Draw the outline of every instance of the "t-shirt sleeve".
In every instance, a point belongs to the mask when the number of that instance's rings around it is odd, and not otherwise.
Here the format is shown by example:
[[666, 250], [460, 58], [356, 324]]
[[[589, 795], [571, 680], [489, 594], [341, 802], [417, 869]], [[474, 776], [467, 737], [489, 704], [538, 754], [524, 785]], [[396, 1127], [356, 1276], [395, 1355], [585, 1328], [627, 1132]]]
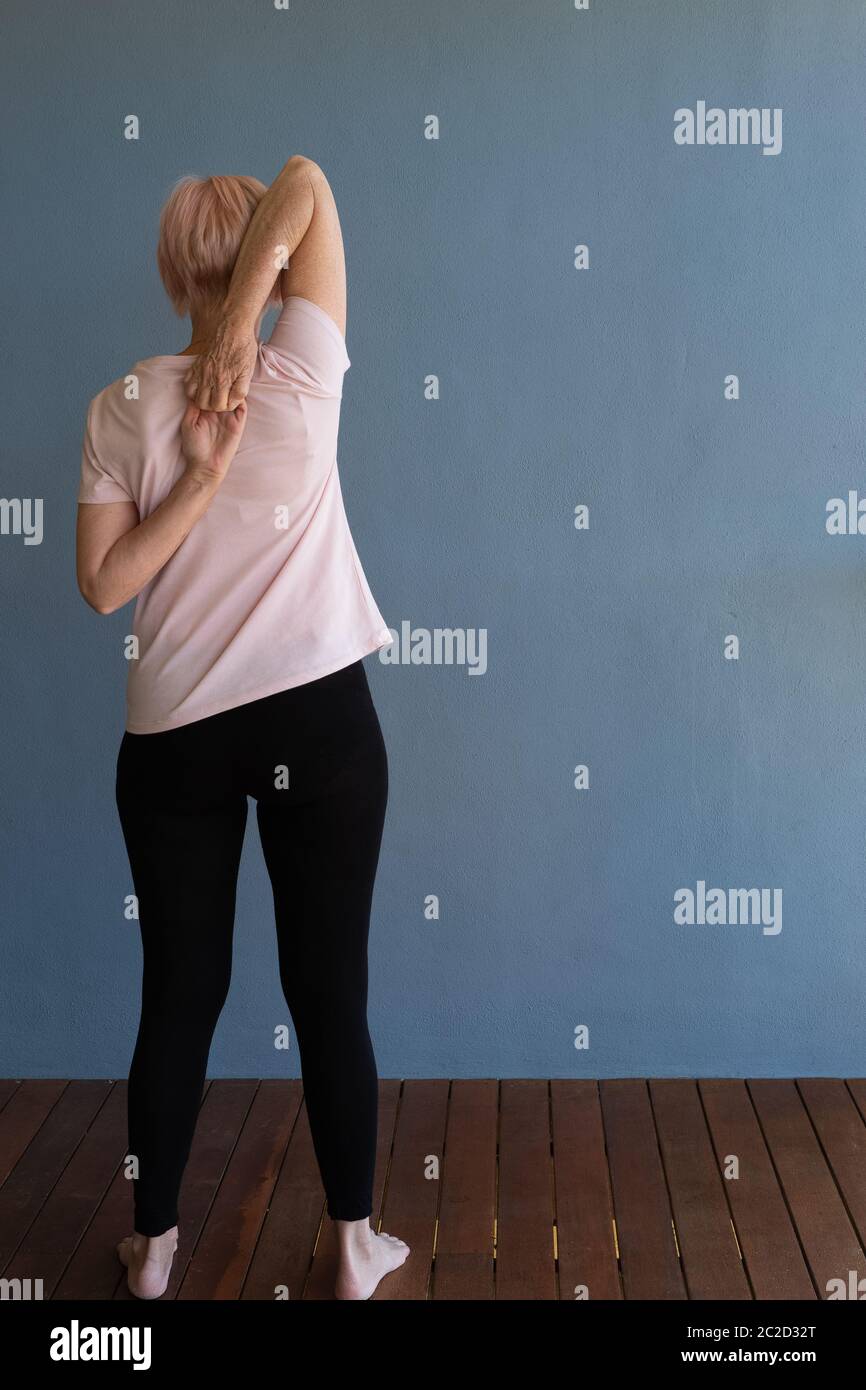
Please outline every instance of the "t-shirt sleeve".
[[268, 343], [262, 345], [262, 354], [265, 365], [272, 376], [282, 377], [300, 389], [304, 389], [316, 395], [341, 397], [344, 373], [351, 364], [344, 339], [336, 323], [328, 313], [310, 301], [297, 296], [289, 296], [285, 301]]
[[82, 444], [82, 457], [78, 503], [105, 503], [134, 500], [117, 467], [111, 468], [97, 454], [94, 439], [94, 402], [90, 403], [87, 414]]

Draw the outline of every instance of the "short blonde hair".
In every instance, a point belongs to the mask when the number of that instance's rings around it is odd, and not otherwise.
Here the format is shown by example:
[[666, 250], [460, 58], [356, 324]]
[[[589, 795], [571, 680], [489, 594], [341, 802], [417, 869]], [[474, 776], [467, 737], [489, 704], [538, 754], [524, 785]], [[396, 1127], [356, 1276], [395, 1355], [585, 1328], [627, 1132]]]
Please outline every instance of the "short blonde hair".
[[[225, 297], [244, 235], [266, 187], [257, 178], [241, 175], [217, 175], [205, 178], [186, 176], [175, 184], [161, 211], [157, 260], [160, 276], [177, 314], [182, 317], [196, 309], [211, 309], [219, 306]], [[278, 271], [268, 304], [281, 304]]]

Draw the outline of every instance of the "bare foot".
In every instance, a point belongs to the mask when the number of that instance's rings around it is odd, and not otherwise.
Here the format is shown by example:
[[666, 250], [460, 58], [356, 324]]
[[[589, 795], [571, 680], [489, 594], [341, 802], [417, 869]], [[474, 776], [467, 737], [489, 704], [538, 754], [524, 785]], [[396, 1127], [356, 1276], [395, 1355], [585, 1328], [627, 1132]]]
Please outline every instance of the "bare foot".
[[410, 1252], [409, 1247], [401, 1240], [386, 1233], [375, 1234], [367, 1221], [353, 1222], [338, 1222], [339, 1264], [334, 1296], [338, 1300], [366, 1300], [371, 1297], [381, 1280], [404, 1263]]
[[173, 1256], [177, 1248], [178, 1230], [176, 1226], [157, 1237], [149, 1237], [136, 1233], [123, 1239], [116, 1247], [119, 1259], [128, 1270], [127, 1282], [130, 1292], [139, 1299], [156, 1299], [165, 1292], [170, 1276]]

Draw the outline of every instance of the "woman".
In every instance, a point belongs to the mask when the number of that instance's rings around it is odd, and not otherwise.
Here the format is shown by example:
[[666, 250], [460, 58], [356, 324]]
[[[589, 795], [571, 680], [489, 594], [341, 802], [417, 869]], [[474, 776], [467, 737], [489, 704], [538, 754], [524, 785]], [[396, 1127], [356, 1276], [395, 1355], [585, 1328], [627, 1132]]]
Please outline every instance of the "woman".
[[[281, 981], [298, 1040], [306, 1106], [330, 1215], [338, 1230], [337, 1298], [363, 1299], [409, 1255], [405, 1243], [370, 1228], [377, 1119], [377, 1073], [366, 1020], [368, 919], [387, 798], [387, 756], [361, 658], [392, 640], [360, 567], [344, 511], [335, 456], [343, 378], [347, 368], [345, 260], [337, 210], [328, 182], [316, 163], [296, 155], [269, 188], [246, 176], [180, 180], [162, 211], [158, 259], [161, 277], [178, 314], [191, 316], [192, 340], [182, 353], [147, 358], [93, 399], [86, 418], [78, 515], [78, 583], [86, 600], [98, 613], [112, 613], [137, 595], [128, 673], [127, 720], [117, 762], [117, 803], [138, 903], [143, 952], [142, 1014], [129, 1078], [129, 1151], [134, 1160], [135, 1232], [117, 1247], [133, 1294], [152, 1299], [165, 1292], [177, 1239], [177, 1199], [200, 1105], [211, 1038], [229, 986], [236, 883], [249, 795], [256, 799], [258, 826], [274, 898]], [[256, 341], [261, 319], [270, 302], [283, 306], [269, 342]]]

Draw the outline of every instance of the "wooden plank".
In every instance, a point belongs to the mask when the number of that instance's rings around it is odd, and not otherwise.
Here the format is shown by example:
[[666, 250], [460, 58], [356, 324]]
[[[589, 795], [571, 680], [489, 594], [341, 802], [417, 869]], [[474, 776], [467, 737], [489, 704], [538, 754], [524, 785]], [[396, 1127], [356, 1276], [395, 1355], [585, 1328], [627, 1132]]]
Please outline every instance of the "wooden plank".
[[749, 1089], [777, 1172], [820, 1298], [826, 1298], [828, 1281], [840, 1278], [847, 1281], [849, 1270], [858, 1271], [858, 1278], [866, 1278], [866, 1259], [815, 1135], [794, 1081], [761, 1079], [748, 1082]]
[[130, 1183], [125, 1174], [123, 1163], [127, 1146], [124, 1141], [121, 1163], [104, 1197], [100, 1203], [51, 1297], [56, 1301], [75, 1300], [110, 1300], [117, 1296], [121, 1285], [125, 1287], [126, 1271], [119, 1261], [116, 1251], [118, 1241], [131, 1232], [130, 1205]]
[[[684, 1298], [705, 1298], [748, 1298], [724, 1235], [728, 1200], [753, 1293], [758, 1299], [803, 1300], [825, 1297], [828, 1279], [866, 1278], [866, 1081], [811, 1078], [792, 1081], [699, 1082], [709, 1137], [693, 1082], [651, 1081], [656, 1128], [644, 1081], [552, 1081], [529, 1081], [502, 1082], [499, 1233], [495, 1279], [498, 1298], [556, 1298], [551, 1227], [556, 1220], [562, 1297], [584, 1283], [593, 1299], [622, 1296], [610, 1230], [611, 1200], [616, 1214], [626, 1297]], [[181, 1198], [181, 1245], [167, 1298], [180, 1286], [182, 1298], [272, 1299], [284, 1283], [291, 1298], [331, 1298], [336, 1261], [332, 1225], [322, 1218], [324, 1198], [297, 1082], [213, 1082], [200, 1117]], [[0, 1245], [0, 1266], [6, 1277], [43, 1278], [45, 1295], [61, 1299], [128, 1297], [114, 1245], [131, 1227], [131, 1187], [122, 1172], [126, 1136], [122, 1122], [124, 1085], [99, 1082], [0, 1082]], [[374, 1225], [408, 1239], [414, 1256], [380, 1288], [378, 1299], [490, 1299], [494, 1294], [492, 1234], [496, 1185], [497, 1082], [454, 1081], [446, 1113], [446, 1081], [382, 1082]], [[428, 1154], [442, 1158], [439, 1184], [422, 1176]], [[726, 1182], [720, 1174], [729, 1155], [738, 1156], [740, 1177]], [[671, 1227], [671, 1204], [681, 1247], [681, 1269]], [[427, 1281], [433, 1226], [436, 1230], [432, 1279]], [[609, 1153], [611, 1190], [604, 1164], [605, 1131]], [[281, 1104], [266, 1093], [282, 1086]]]
[[622, 1300], [622, 1291], [614, 1234], [613, 1208], [598, 1085], [591, 1080], [552, 1080], [551, 1087], [556, 1220], [560, 1294], [563, 1299], [588, 1298], [592, 1300]]
[[805, 1078], [798, 1081], [798, 1087], [842, 1196], [862, 1247], [866, 1250], [866, 1125], [843, 1081], [838, 1079]]
[[0, 1185], [6, 1180], [66, 1088], [69, 1083], [65, 1080], [28, 1080], [21, 1083], [9, 1098], [0, 1117]]
[[688, 1296], [691, 1300], [751, 1301], [752, 1295], [742, 1262], [721, 1177], [713, 1149], [696, 1082], [690, 1078], [650, 1081], [650, 1092]]
[[101, 1081], [82, 1081], [68, 1083], [0, 1190], [0, 1274], [4, 1271], [92, 1122], [110, 1093], [112, 1083]]
[[243, 1300], [273, 1301], [278, 1297], [296, 1300], [302, 1296], [324, 1212], [325, 1198], [314, 1150], [306, 1110], [302, 1102], [302, 1082], [292, 1081], [292, 1105], [297, 1105], [293, 1127], [286, 1153], [241, 1294]]
[[719, 1171], [723, 1174], [736, 1158], [738, 1177], [722, 1178], [732, 1210], [737, 1236], [755, 1299], [762, 1300], [814, 1300], [817, 1296], [747, 1089], [743, 1080], [712, 1079], [700, 1081], [699, 1087], [710, 1130]]
[[40, 1278], [43, 1282], [43, 1298], [51, 1298], [73, 1253], [120, 1165], [125, 1154], [126, 1106], [126, 1085], [122, 1083], [112, 1085], [109, 1095], [58, 1179], [5, 1271], [7, 1278]]
[[289, 1139], [296, 1110], [292, 1109], [291, 1081], [265, 1080], [260, 1083], [211, 1208], [205, 1226], [176, 1295], [177, 1300], [238, 1300]]
[[[380, 1080], [377, 1151], [374, 1179], [372, 1228], [381, 1231], [380, 1212], [390, 1160], [402, 1083], [396, 1079]], [[337, 1266], [337, 1243], [333, 1222], [325, 1215], [319, 1234], [313, 1259], [302, 1297], [311, 1301], [333, 1300]]]
[[554, 1300], [557, 1296], [553, 1233], [554, 1212], [548, 1082], [540, 1080], [508, 1080], [501, 1081], [496, 1266], [496, 1300]]
[[600, 1094], [606, 1137], [625, 1299], [658, 1300], [679, 1300], [687, 1297], [675, 1240], [672, 1215], [646, 1081], [634, 1079], [600, 1081]]
[[[374, 1300], [393, 1301], [426, 1300], [431, 1276], [445, 1141], [449, 1088], [448, 1080], [405, 1080], [395, 1130], [394, 1145], [381, 1214], [381, 1229], [404, 1240], [412, 1251], [404, 1265], [384, 1279], [373, 1296]], [[432, 1159], [438, 1164], [438, 1176], [429, 1177]]]
[[449, 1100], [443, 1174], [431, 1297], [436, 1300], [474, 1301], [495, 1299], [494, 1240], [496, 1209], [497, 1153], [499, 1087], [496, 1080], [453, 1080]]

